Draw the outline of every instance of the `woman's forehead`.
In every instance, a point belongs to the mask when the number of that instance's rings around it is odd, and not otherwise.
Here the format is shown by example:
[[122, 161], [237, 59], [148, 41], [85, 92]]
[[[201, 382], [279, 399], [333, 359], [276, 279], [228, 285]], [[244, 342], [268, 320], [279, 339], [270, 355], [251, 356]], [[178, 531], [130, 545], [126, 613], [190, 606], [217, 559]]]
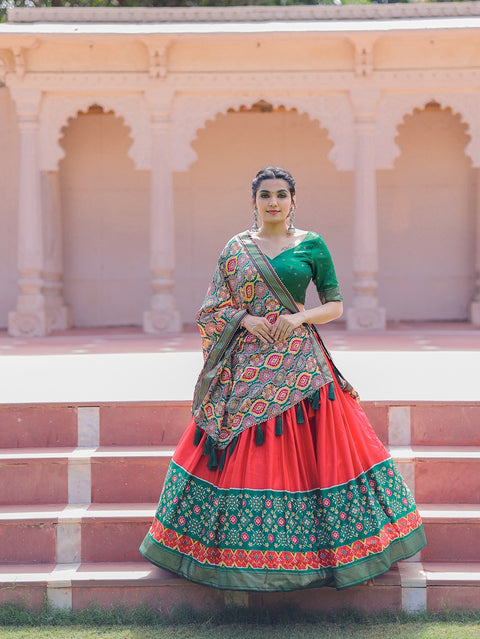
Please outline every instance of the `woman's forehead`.
[[280, 191], [281, 190], [285, 190], [289, 191], [289, 186], [287, 181], [283, 179], [277, 178], [270, 179], [266, 179], [261, 182], [259, 186], [259, 191], [264, 191], [264, 190], [272, 192]]

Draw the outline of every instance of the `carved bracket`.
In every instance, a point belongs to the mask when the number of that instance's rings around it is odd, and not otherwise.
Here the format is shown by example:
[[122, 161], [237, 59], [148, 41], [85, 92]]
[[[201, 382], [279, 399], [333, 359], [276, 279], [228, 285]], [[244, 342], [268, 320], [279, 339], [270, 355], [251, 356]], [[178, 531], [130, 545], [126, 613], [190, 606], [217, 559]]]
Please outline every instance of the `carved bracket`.
[[149, 59], [149, 77], [152, 79], [166, 79], [168, 72], [168, 52], [173, 43], [173, 40], [167, 40], [159, 41], [148, 39], [142, 39], [143, 44], [145, 45], [148, 51]]
[[376, 36], [363, 34], [356, 34], [356, 37], [349, 38], [350, 42], [355, 46], [355, 72], [357, 77], [367, 77], [372, 75], [373, 71], [373, 53]]

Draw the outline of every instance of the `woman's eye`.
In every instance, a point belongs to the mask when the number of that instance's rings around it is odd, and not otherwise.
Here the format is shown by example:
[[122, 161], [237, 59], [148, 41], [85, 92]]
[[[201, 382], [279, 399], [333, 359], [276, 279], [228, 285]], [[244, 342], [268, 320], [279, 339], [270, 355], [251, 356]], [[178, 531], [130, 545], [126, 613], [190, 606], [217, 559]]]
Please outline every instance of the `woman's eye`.
[[287, 196], [287, 194], [285, 193], [279, 193], [278, 196], [280, 198], [286, 198]]
[[261, 193], [260, 196], [261, 198], [265, 198], [264, 199], [269, 197], [269, 194], [265, 193]]

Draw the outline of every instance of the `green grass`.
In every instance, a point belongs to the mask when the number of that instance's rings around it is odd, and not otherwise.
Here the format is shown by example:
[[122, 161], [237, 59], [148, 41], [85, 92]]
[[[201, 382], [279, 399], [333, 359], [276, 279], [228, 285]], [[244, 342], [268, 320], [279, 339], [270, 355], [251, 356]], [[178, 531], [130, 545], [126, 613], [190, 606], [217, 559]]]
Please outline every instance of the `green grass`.
[[143, 606], [133, 610], [117, 607], [106, 610], [94, 607], [79, 611], [61, 611], [46, 605], [38, 613], [18, 605], [4, 605], [0, 610], [0, 639], [298, 639], [480, 639], [480, 612], [446, 611], [442, 613], [424, 613], [417, 615], [402, 613], [363, 614], [352, 610], [327, 613], [305, 613], [297, 609], [282, 609], [275, 612], [231, 607], [217, 612], [196, 612], [186, 607], [178, 608], [168, 616], [159, 611]]

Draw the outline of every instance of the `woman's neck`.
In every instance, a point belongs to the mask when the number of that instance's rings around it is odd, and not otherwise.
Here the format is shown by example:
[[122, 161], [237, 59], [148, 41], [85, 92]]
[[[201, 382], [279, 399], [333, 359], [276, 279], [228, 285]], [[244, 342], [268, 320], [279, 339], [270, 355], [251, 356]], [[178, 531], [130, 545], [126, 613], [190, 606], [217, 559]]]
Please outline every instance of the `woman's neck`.
[[260, 237], [271, 239], [284, 239], [291, 236], [286, 226], [282, 224], [265, 224], [265, 222], [256, 234]]

